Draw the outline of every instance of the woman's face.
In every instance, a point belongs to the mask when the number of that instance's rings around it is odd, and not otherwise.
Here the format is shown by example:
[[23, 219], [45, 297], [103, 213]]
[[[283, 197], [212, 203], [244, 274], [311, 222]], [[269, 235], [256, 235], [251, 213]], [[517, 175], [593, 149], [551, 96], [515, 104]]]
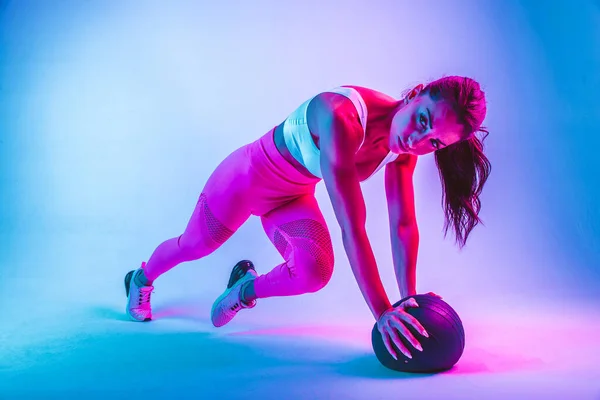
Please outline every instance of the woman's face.
[[414, 96], [397, 112], [393, 118], [390, 130], [390, 139], [389, 146], [391, 151], [396, 154], [407, 153], [415, 155], [422, 155], [430, 153], [460, 141], [462, 126], [458, 124], [456, 116], [446, 102], [432, 100], [429, 95]]

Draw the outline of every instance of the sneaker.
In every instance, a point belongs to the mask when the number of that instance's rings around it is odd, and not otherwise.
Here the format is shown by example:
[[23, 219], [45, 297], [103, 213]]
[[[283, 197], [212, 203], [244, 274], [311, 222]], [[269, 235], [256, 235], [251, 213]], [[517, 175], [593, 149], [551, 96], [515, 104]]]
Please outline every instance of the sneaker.
[[136, 274], [140, 272], [145, 265], [143, 262], [141, 268], [128, 272], [125, 277], [125, 288], [128, 301], [126, 309], [127, 315], [134, 321], [143, 322], [152, 320], [152, 312], [150, 302], [150, 297], [154, 287], [152, 286], [138, 286], [134, 278]]
[[256, 299], [247, 304], [241, 300], [241, 289], [244, 283], [256, 278], [257, 276], [253, 263], [247, 260], [244, 260], [237, 263], [234, 267], [231, 273], [227, 288], [223, 294], [217, 298], [212, 307], [211, 314], [211, 321], [215, 327], [220, 327], [230, 322], [239, 310], [246, 308], [253, 308], [256, 304]]

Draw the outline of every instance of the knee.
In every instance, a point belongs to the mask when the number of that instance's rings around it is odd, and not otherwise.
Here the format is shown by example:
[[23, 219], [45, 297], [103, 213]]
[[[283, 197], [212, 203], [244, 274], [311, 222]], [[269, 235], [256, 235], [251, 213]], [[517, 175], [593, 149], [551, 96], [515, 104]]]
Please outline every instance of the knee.
[[203, 257], [215, 251], [233, 235], [234, 231], [228, 228], [215, 217], [206, 203], [206, 197], [203, 193], [198, 201], [198, 205], [190, 221], [186, 230], [178, 239], [178, 246], [183, 257], [187, 260], [195, 260]]
[[318, 291], [325, 287], [329, 282], [333, 274], [334, 260], [332, 255], [319, 250], [310, 252], [303, 250], [295, 249], [294, 260], [296, 277], [301, 283], [306, 293], [313, 293]]
[[178, 247], [183, 258], [187, 261], [193, 261], [202, 258], [216, 250], [221, 244], [204, 235], [195, 235], [183, 234], [177, 238]]
[[308, 293], [313, 293], [318, 291], [324, 288], [329, 282], [332, 276], [333, 270], [333, 265], [319, 263], [318, 261], [307, 270], [306, 283], [306, 289]]

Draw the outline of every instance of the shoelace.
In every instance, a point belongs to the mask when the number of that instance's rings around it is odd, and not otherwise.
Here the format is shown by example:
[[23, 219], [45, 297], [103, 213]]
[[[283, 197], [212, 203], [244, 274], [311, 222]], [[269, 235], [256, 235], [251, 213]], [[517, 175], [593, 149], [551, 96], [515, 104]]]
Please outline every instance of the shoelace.
[[153, 292], [152, 290], [146, 290], [140, 289], [138, 303], [140, 306], [144, 304], [146, 304], [150, 301], [150, 297]]

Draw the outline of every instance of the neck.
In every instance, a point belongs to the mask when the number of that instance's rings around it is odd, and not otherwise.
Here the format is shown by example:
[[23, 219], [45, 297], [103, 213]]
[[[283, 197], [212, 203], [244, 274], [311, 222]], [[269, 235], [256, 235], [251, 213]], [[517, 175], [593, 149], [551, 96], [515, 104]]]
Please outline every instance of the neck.
[[380, 116], [377, 121], [381, 124], [382, 128], [389, 132], [393, 119], [397, 112], [406, 106], [403, 100], [399, 100], [395, 102], [390, 104], [384, 108], [382, 108]]

